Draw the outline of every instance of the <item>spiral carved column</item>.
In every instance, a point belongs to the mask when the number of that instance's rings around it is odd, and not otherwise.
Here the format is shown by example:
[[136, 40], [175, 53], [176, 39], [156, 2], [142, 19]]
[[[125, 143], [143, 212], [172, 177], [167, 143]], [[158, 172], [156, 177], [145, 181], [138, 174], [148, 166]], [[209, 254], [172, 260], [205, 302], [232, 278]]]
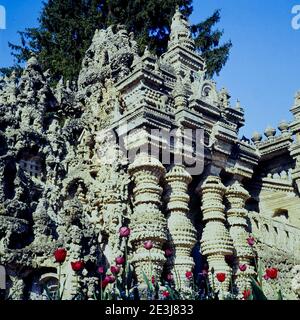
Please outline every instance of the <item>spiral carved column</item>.
[[174, 260], [172, 271], [177, 289], [184, 287], [187, 282], [185, 275], [186, 271], [191, 271], [194, 265], [193, 259], [191, 256], [191, 252], [196, 242], [196, 231], [192, 223], [188, 217], [189, 209], [188, 205], [189, 201], [188, 186], [192, 179], [189, 173], [185, 170], [183, 166], [175, 165], [166, 176], [166, 179], [168, 191], [168, 203], [167, 207], [170, 213], [168, 220], [168, 227], [174, 252], [173, 260]]
[[[131, 226], [132, 232], [130, 238], [134, 252], [131, 262], [134, 266], [139, 284], [145, 284], [143, 273], [149, 280], [154, 276], [157, 282], [159, 279], [163, 270], [163, 266], [166, 261], [162, 248], [167, 239], [167, 222], [165, 216], [160, 212], [162, 188], [159, 184], [160, 179], [165, 173], [165, 168], [156, 158], [152, 157], [145, 153], [141, 153], [136, 158], [133, 164], [129, 165], [129, 172], [134, 178], [135, 183], [134, 194], [134, 211], [131, 218]], [[149, 240], [153, 241], [153, 249], [149, 251], [144, 248], [144, 243]]]
[[[236, 182], [227, 188], [226, 197], [229, 203], [230, 208], [227, 212], [228, 221], [230, 226], [230, 235], [233, 240], [235, 255], [236, 256], [234, 270], [235, 284], [237, 289], [240, 294], [246, 289], [251, 289], [251, 281], [250, 277], [255, 275], [254, 268], [250, 265], [253, 254], [251, 247], [247, 244], [247, 238], [249, 237], [249, 233], [247, 231], [247, 227], [248, 227], [246, 218], [247, 216], [247, 211], [245, 208], [245, 201], [249, 198], [249, 194], [242, 186], [237, 180]], [[247, 269], [243, 271], [239, 269], [239, 265], [246, 265]]]
[[[224, 212], [223, 198], [226, 189], [219, 177], [209, 176], [205, 181], [202, 187], [202, 203], [203, 221], [205, 224], [201, 241], [201, 246], [202, 254], [206, 256], [210, 270], [209, 274], [211, 287], [220, 293], [220, 297], [227, 293], [229, 289], [231, 273], [231, 268], [226, 264], [225, 257], [233, 254], [233, 245], [228, 231], [225, 226], [225, 222], [226, 220]], [[226, 273], [226, 280], [222, 283], [217, 280], [215, 276], [218, 273]], [[211, 273], [212, 269], [214, 270], [214, 274]]]

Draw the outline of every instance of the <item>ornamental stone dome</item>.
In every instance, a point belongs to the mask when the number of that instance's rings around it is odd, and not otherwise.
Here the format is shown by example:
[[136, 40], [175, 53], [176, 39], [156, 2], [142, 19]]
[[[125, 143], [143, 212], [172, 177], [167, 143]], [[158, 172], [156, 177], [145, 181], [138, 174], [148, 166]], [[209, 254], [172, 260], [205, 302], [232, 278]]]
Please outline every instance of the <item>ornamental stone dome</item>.
[[258, 142], [262, 141], [262, 136], [259, 132], [255, 131], [252, 136], [252, 139], [251, 139], [254, 143], [258, 143]]
[[276, 134], [276, 129], [272, 128], [274, 127], [268, 126], [265, 131], [264, 133], [267, 138], [269, 139], [275, 136]]
[[279, 125], [278, 128], [282, 133], [284, 133], [288, 131], [289, 129], [289, 122], [285, 120], [282, 120]]

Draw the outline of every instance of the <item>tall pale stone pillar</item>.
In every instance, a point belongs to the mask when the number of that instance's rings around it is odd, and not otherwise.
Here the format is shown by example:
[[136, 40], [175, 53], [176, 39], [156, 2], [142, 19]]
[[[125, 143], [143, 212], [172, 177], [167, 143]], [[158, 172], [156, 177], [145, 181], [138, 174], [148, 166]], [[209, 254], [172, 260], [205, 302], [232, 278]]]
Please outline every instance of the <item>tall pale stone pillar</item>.
[[188, 186], [192, 179], [189, 173], [180, 165], [176, 165], [167, 173], [166, 178], [168, 193], [168, 203], [167, 208], [170, 213], [168, 220], [168, 227], [170, 235], [170, 239], [174, 253], [173, 257], [174, 261], [172, 271], [177, 289], [185, 287], [187, 283], [185, 275], [186, 271], [191, 271], [194, 265], [193, 259], [191, 256], [191, 252], [196, 242], [196, 231], [188, 216], [189, 211], [188, 202], [189, 204]]
[[[129, 167], [129, 173], [134, 177], [135, 187], [133, 191], [134, 195], [134, 211], [131, 218], [131, 226], [132, 232], [130, 238], [134, 252], [131, 261], [134, 267], [140, 284], [145, 284], [143, 274], [145, 274], [149, 280], [154, 276], [157, 282], [159, 280], [166, 260], [162, 248], [167, 239], [167, 222], [165, 217], [160, 210], [162, 189], [159, 183], [161, 178], [165, 173], [165, 169], [159, 160], [145, 153], [141, 153], [136, 158], [134, 162]], [[153, 241], [153, 249], [149, 250], [144, 248], [144, 243], [149, 240]]]
[[[246, 289], [251, 289], [251, 281], [250, 277], [255, 275], [255, 272], [253, 266], [251, 266], [251, 258], [253, 257], [253, 253], [251, 248], [247, 242], [247, 238], [249, 237], [249, 233], [247, 231], [247, 227], [248, 227], [246, 218], [247, 216], [247, 211], [245, 208], [245, 201], [249, 198], [249, 194], [242, 186], [239, 181], [235, 181], [227, 190], [226, 197], [229, 203], [230, 208], [227, 212], [228, 222], [230, 226], [230, 235], [233, 240], [235, 255], [236, 256], [234, 269], [233, 271], [235, 280], [235, 284], [239, 294], [241, 294]], [[243, 271], [238, 268], [243, 265], [247, 265], [247, 269]]]
[[[201, 241], [201, 246], [202, 254], [206, 256], [209, 266], [210, 272], [209, 270], [210, 283], [213, 289], [220, 292], [220, 299], [229, 290], [231, 274], [231, 268], [226, 264], [225, 257], [233, 254], [233, 245], [228, 231], [225, 226], [226, 219], [224, 212], [223, 198], [226, 188], [222, 183], [220, 178], [216, 176], [208, 176], [202, 187], [202, 203], [203, 221], [205, 224]], [[226, 278], [224, 282], [219, 282], [216, 277], [217, 273], [226, 273]], [[214, 274], [211, 273], [212, 269], [214, 270]]]

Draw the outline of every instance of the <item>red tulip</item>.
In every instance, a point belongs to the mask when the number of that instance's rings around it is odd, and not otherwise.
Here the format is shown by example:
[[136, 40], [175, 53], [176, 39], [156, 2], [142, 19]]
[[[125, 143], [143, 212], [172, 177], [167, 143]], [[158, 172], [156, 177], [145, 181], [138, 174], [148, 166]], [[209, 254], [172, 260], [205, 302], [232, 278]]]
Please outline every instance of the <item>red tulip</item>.
[[120, 256], [116, 258], [115, 261], [117, 265], [122, 265], [126, 262], [125, 261], [124, 257]]
[[144, 248], [147, 250], [151, 250], [153, 247], [153, 242], [150, 240], [146, 241], [144, 244]]
[[76, 271], [81, 271], [83, 270], [85, 265], [84, 262], [85, 261], [80, 260], [79, 261], [71, 262], [71, 264], [72, 270], [78, 272]]
[[120, 267], [116, 266], [111, 266], [111, 268], [110, 269], [113, 274], [118, 274], [120, 271]]
[[101, 283], [102, 287], [102, 288], [106, 288], [106, 287], [110, 282], [110, 277], [108, 276], [106, 276]]
[[130, 228], [126, 227], [121, 227], [119, 231], [120, 236], [124, 238], [130, 237], [129, 236], [131, 232]]
[[193, 277], [193, 273], [191, 271], [187, 271], [185, 275], [188, 280], [192, 280]]
[[163, 291], [162, 295], [164, 296], [162, 297], [168, 298], [170, 295], [171, 294], [167, 291]]
[[243, 294], [243, 298], [244, 300], [248, 300], [251, 296], [252, 293], [251, 290], [244, 290]]
[[166, 249], [165, 251], [165, 255], [166, 257], [170, 257], [174, 254], [173, 253], [172, 249]]
[[224, 273], [217, 273], [216, 276], [217, 280], [222, 283], [223, 282], [224, 282], [226, 278], [226, 274]]
[[269, 268], [267, 269], [266, 270], [266, 274], [268, 278], [272, 279], [276, 279], [278, 275], [278, 270], [275, 268]]
[[100, 266], [97, 271], [98, 271], [99, 274], [104, 274], [105, 272], [105, 270], [103, 266]]
[[66, 249], [62, 248], [57, 248], [59, 249], [56, 249], [54, 253], [55, 261], [59, 263], [63, 263], [65, 261], [67, 254], [67, 253]]
[[155, 278], [156, 277], [152, 276], [151, 281], [154, 286], [155, 283]]
[[247, 270], [247, 265], [246, 264], [242, 264], [240, 265], [239, 266], [239, 270], [243, 272]]
[[252, 247], [253, 245], [254, 247], [255, 242], [255, 238], [250, 236], [247, 240], [248, 245]]
[[166, 279], [168, 282], [172, 282], [174, 278], [172, 273], [170, 273], [166, 275]]
[[114, 275], [110, 275], [108, 276], [109, 278], [109, 283], [114, 283], [116, 281], [116, 277]]

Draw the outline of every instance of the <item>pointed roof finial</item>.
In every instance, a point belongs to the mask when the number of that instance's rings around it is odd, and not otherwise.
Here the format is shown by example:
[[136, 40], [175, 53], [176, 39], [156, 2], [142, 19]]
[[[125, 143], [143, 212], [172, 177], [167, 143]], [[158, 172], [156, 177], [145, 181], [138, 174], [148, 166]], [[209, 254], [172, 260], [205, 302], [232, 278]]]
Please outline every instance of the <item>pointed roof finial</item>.
[[239, 99], [238, 98], [236, 104], [235, 109], [239, 111], [242, 111], [244, 109], [242, 107]]
[[297, 92], [295, 96], [295, 105], [299, 105], [300, 103], [300, 90], [298, 91]]
[[191, 32], [190, 30], [190, 26], [185, 16], [181, 13], [179, 5], [176, 6], [176, 11], [172, 19], [170, 38], [168, 46], [170, 48], [177, 45], [181, 45], [185, 47], [190, 50], [195, 50], [195, 44], [192, 38]]

